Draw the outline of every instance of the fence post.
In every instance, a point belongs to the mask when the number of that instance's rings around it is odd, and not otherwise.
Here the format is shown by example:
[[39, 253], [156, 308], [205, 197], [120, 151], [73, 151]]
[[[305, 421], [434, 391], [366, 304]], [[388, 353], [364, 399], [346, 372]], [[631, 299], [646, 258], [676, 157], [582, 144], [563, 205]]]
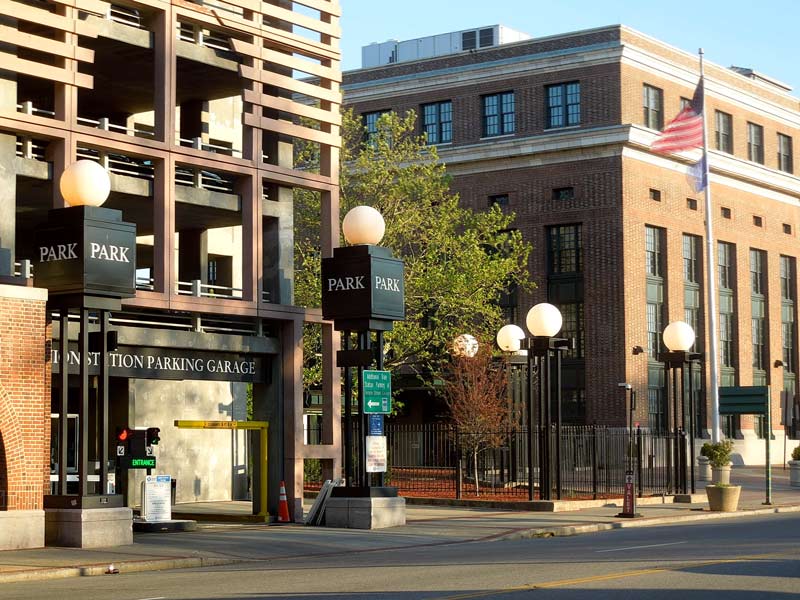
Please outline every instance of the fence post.
[[681, 489], [681, 493], [686, 494], [688, 490], [687, 481], [687, 471], [686, 432], [680, 429], [679, 440], [680, 445], [679, 449], [680, 453], [680, 471], [681, 479], [680, 483]]
[[638, 494], [640, 498], [643, 496], [643, 480], [642, 457], [642, 434], [641, 427], [637, 426], [636, 441], [636, 450], [637, 454], [636, 458], [637, 464], [637, 472]]
[[462, 497], [463, 475], [462, 466], [462, 458], [461, 447], [458, 428], [454, 426], [455, 453], [456, 457], [456, 499], [460, 500]]
[[593, 499], [597, 499], [598, 491], [598, 472], [597, 457], [598, 453], [597, 444], [597, 426], [593, 424], [591, 429], [592, 435], [592, 456], [591, 460], [592, 464], [592, 489]]

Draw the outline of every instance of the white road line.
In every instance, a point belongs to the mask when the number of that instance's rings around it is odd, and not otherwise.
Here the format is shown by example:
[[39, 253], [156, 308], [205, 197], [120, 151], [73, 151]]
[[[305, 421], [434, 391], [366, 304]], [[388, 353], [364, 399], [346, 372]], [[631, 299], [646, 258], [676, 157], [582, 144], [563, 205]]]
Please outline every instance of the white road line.
[[166, 597], [154, 597], [150, 598], [145, 598], [139, 600], [166, 600]]
[[648, 548], [676, 545], [688, 543], [687, 541], [682, 541], [678, 542], [660, 544], [646, 545], [630, 547], [601, 550], [594, 551], [597, 553], [603, 553], [630, 550]]

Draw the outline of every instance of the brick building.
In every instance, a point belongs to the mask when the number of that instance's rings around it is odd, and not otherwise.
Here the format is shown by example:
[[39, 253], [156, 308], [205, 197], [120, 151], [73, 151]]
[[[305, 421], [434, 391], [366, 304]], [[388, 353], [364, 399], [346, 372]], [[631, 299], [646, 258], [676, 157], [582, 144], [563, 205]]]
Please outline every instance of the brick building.
[[[570, 422], [625, 425], [626, 400], [617, 383], [631, 382], [639, 397], [635, 421], [655, 427], [665, 424], [664, 366], [655, 359], [661, 348], [661, 331], [670, 321], [687, 320], [697, 331], [696, 351], [708, 349], [703, 195], [695, 193], [688, 177], [689, 165], [699, 158], [699, 150], [664, 156], [648, 149], [660, 130], [692, 96], [699, 77], [699, 58], [624, 26], [613, 26], [501, 44], [499, 26], [450, 34], [450, 52], [433, 51], [440, 37], [417, 40], [418, 53], [400, 59], [391, 42], [363, 49], [369, 67], [344, 73], [345, 103], [357, 112], [369, 130], [382, 112], [415, 110], [429, 143], [436, 143], [463, 203], [479, 211], [496, 203], [516, 213], [516, 225], [534, 246], [529, 269], [538, 287], [531, 294], [512, 294], [507, 306], [509, 321], [522, 325], [529, 306], [546, 300], [559, 306], [564, 316], [562, 335], [578, 340], [564, 362], [563, 414]], [[798, 261], [800, 253], [800, 166], [791, 146], [800, 138], [800, 103], [788, 87], [753, 70], [706, 64], [706, 118], [708, 122], [714, 235], [719, 301], [721, 385], [770, 385], [777, 456], [783, 451], [780, 400], [786, 395], [796, 404]], [[723, 420], [725, 434], [738, 439], [737, 450], [746, 462], [763, 461], [763, 445], [754, 441], [764, 433], [753, 416]], [[702, 399], [709, 380], [707, 360], [704, 377], [697, 372], [694, 380]], [[700, 423], [710, 427], [709, 408], [701, 401]]]
[[[319, 232], [325, 254], [338, 242], [338, 168], [340, 90], [339, 7], [337, 0], [189, 1], [13, 0], [3, 5], [3, 47], [0, 51], [0, 237], [0, 489], [0, 517], [21, 509], [41, 510], [58, 478], [58, 458], [66, 455], [69, 494], [80, 472], [87, 472], [93, 494], [105, 493], [112, 482], [99, 481], [100, 441], [96, 435], [96, 391], [90, 391], [89, 414], [80, 407], [75, 317], [64, 331], [45, 291], [31, 287], [31, 265], [36, 259], [35, 236], [51, 210], [66, 206], [57, 185], [64, 169], [79, 158], [99, 161], [111, 174], [111, 193], [105, 207], [121, 211], [123, 220], [136, 224], [136, 294], [110, 316], [120, 346], [110, 357], [108, 442], [113, 448], [115, 427], [161, 427], [157, 472], [176, 477], [178, 501], [243, 499], [247, 496], [253, 452], [244, 432], [179, 430], [173, 420], [246, 420], [250, 395], [255, 419], [269, 421], [269, 509], [277, 515], [279, 481], [285, 479], [293, 514], [300, 516], [304, 458], [322, 459], [325, 472], [339, 472], [338, 377], [331, 358], [335, 335], [318, 310], [295, 305], [293, 285], [294, 252], [292, 190], [311, 189], [323, 198]], [[324, 431], [321, 445], [307, 446], [303, 443], [302, 324], [315, 322], [323, 329], [325, 372]], [[295, 168], [291, 146], [299, 138], [318, 146], [322, 171], [315, 175]], [[54, 377], [59, 360], [50, 360], [50, 344], [65, 335], [69, 341], [69, 375]], [[64, 386], [69, 386], [68, 426], [60, 427], [56, 400]], [[137, 504], [141, 471], [127, 474], [128, 503]], [[294, 93], [317, 100], [315, 106], [293, 101]], [[200, 377], [183, 365], [207, 365]], [[98, 372], [89, 372], [90, 388], [97, 390]], [[88, 315], [89, 327], [99, 328], [95, 314]], [[299, 123], [299, 116], [315, 122], [310, 126]], [[244, 361], [253, 368], [230, 369]]]

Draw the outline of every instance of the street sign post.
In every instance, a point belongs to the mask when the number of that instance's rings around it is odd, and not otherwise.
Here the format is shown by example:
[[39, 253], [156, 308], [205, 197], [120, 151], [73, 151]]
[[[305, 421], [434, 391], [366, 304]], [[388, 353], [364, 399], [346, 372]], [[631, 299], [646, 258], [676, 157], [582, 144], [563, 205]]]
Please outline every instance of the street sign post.
[[391, 411], [391, 373], [387, 371], [364, 370], [362, 379], [364, 406], [364, 413], [369, 414], [389, 414]]
[[772, 499], [770, 443], [772, 435], [772, 430], [770, 404], [770, 386], [731, 386], [719, 388], [719, 414], [751, 414], [764, 415], [766, 423], [766, 433], [765, 437], [766, 449], [765, 461], [766, 465], [766, 498], [765, 505], [772, 505]]

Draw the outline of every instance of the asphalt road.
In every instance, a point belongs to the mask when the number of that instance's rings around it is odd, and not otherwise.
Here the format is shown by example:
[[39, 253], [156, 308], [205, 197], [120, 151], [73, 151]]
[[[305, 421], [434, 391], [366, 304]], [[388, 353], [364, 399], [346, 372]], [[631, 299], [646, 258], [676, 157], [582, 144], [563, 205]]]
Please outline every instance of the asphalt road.
[[[257, 560], [219, 568], [166, 571], [0, 585], [0, 599], [161, 600], [194, 599], [364, 599], [389, 600], [499, 598], [506, 600], [550, 598], [633, 598], [651, 600], [659, 598], [723, 598], [730, 600], [749, 598], [800, 598], [800, 515], [792, 513], [751, 518], [649, 528], [636, 528], [564, 538], [442, 544], [419, 544], [403, 548], [358, 551], [337, 550], [335, 542], [326, 553], [280, 559]], [[231, 533], [231, 550], [259, 544], [259, 530]]]

